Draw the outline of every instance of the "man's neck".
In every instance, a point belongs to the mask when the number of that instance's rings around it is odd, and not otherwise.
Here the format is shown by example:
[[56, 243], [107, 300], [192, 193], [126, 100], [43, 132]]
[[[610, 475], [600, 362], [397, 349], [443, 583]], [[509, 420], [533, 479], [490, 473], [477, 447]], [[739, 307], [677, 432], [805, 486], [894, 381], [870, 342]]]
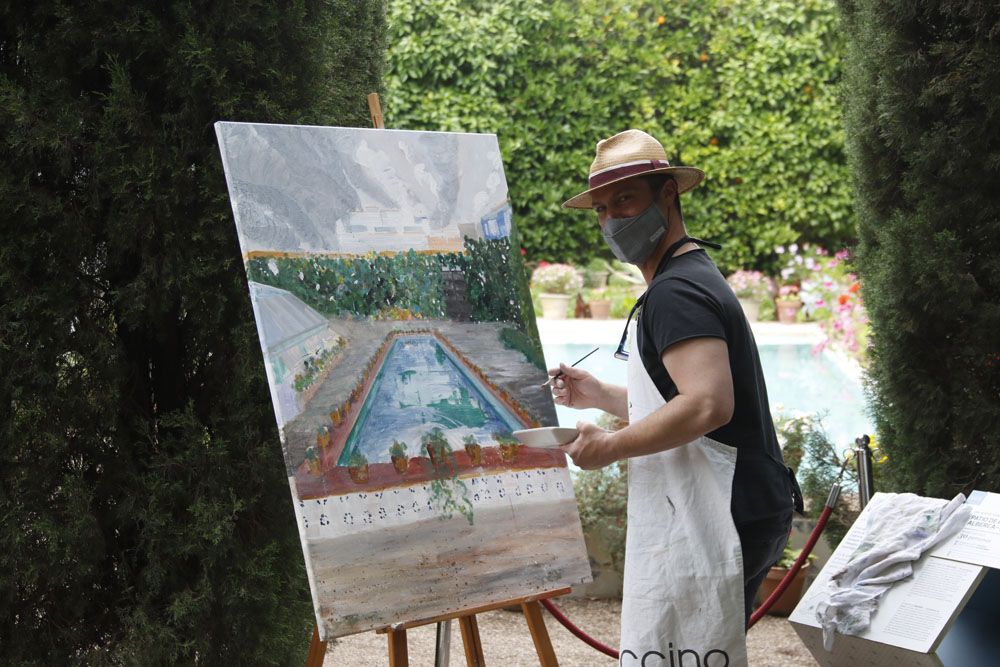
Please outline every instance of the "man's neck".
[[[667, 213], [668, 225], [667, 232], [661, 238], [655, 250], [651, 255], [639, 268], [647, 285], [652, 282], [657, 268], [668, 250], [675, 242], [686, 236], [686, 230], [684, 224], [675, 207], [671, 206]], [[686, 244], [675, 250], [675, 256], [695, 248], [694, 244]]]

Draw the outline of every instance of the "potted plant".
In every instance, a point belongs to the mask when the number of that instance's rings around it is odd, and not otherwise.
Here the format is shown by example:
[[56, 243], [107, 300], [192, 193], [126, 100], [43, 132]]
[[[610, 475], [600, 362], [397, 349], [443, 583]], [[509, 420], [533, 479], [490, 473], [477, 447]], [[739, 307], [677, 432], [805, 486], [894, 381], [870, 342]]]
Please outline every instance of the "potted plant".
[[585, 286], [591, 289], [600, 290], [606, 286], [610, 272], [608, 264], [605, 260], [598, 258], [594, 258], [586, 265], [584, 273]]
[[778, 321], [784, 323], [792, 323], [796, 322], [798, 314], [801, 309], [803, 304], [799, 294], [800, 289], [797, 285], [791, 284], [780, 286], [776, 301], [776, 305]]
[[[767, 612], [773, 615], [788, 616], [794, 609], [801, 597], [805, 579], [814, 555], [810, 554], [800, 570], [796, 574], [789, 585]], [[759, 589], [758, 599], [762, 602], [768, 599], [787, 574], [801, 553], [801, 549], [793, 549], [787, 544], [778, 562], [770, 569]]]
[[392, 463], [397, 473], [401, 474], [405, 474], [408, 467], [409, 459], [406, 453], [407, 447], [405, 443], [394, 439], [389, 451]]
[[360, 484], [366, 483], [369, 478], [368, 460], [361, 452], [355, 450], [350, 456], [348, 460], [349, 472], [351, 478], [355, 483]]
[[566, 264], [541, 262], [532, 274], [531, 283], [533, 288], [539, 292], [539, 297], [544, 319], [565, 319], [572, 294], [582, 288], [583, 281], [578, 271], [570, 265]]
[[773, 290], [773, 284], [769, 278], [759, 271], [739, 270], [725, 278], [735, 293], [748, 320], [753, 322], [758, 320], [760, 306], [763, 301], [771, 297]]
[[470, 459], [471, 465], [476, 466], [481, 465], [481, 447], [478, 443], [474, 435], [470, 434], [464, 437], [463, 442], [465, 450]]

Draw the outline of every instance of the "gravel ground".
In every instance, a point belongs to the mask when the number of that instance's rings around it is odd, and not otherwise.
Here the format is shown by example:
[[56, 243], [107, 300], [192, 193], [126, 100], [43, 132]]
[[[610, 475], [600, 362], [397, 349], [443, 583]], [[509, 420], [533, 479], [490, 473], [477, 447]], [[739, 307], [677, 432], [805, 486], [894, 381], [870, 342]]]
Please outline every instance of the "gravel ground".
[[[477, 616], [486, 664], [507, 667], [528, 667], [539, 664], [524, 618], [519, 612], [499, 610]], [[748, 634], [749, 664], [754, 667], [788, 667], [811, 666], [816, 664], [785, 618], [766, 616]], [[556, 601], [557, 606], [579, 627], [603, 643], [618, 648], [620, 601], [563, 598]], [[354, 667], [388, 665], [386, 636], [371, 632], [340, 638], [328, 651], [323, 667]], [[544, 612], [545, 623], [561, 667], [615, 665], [614, 661], [586, 645], [568, 632], [548, 613]], [[407, 631], [410, 664], [415, 667], [434, 666], [435, 625], [429, 625]], [[464, 652], [457, 623], [452, 623], [451, 665], [458, 667], [465, 665]]]

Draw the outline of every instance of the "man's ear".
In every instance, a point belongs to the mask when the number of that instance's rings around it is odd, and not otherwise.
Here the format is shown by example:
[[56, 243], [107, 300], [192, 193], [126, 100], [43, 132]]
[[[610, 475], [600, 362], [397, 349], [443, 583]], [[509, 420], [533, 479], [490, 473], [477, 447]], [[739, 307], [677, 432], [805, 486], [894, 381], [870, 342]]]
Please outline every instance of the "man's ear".
[[677, 184], [673, 178], [667, 178], [662, 184], [659, 195], [663, 199], [665, 199], [668, 204], [673, 202], [678, 195]]

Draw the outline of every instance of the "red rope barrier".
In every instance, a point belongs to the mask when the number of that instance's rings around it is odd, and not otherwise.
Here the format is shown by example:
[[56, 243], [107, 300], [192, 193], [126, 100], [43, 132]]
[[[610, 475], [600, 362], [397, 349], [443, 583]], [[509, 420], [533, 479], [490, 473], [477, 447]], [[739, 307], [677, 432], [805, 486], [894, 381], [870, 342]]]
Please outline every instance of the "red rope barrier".
[[617, 660], [620, 657], [618, 651], [598, 641], [584, 632], [574, 624], [548, 599], [544, 599], [539, 601], [562, 625], [574, 635], [593, 648]]
[[795, 576], [804, 564], [815, 545], [827, 522], [832, 511], [832, 506], [828, 504], [823, 510], [807, 542], [792, 567], [771, 594], [751, 616], [748, 625], [748, 630], [761, 619], [781, 596], [791, 583]]

